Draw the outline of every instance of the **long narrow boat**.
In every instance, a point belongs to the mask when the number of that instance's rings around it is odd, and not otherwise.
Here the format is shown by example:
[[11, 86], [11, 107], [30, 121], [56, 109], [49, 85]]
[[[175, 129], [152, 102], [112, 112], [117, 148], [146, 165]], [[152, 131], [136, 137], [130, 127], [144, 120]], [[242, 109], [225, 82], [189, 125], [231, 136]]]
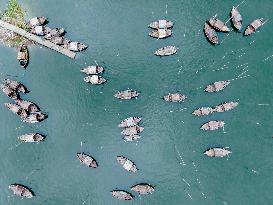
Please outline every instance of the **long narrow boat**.
[[263, 18], [259, 18], [261, 19], [257, 19], [253, 21], [253, 22], [248, 25], [244, 33], [245, 37], [246, 36], [250, 35], [256, 32], [265, 22]]
[[154, 55], [162, 57], [162, 56], [166, 56], [175, 55], [173, 54], [177, 53], [178, 48], [175, 47], [177, 46], [165, 46], [167, 47], [163, 47], [155, 51]]
[[149, 27], [153, 29], [168, 29], [173, 27], [173, 23], [174, 22], [170, 21], [163, 19], [164, 20], [159, 20], [151, 23], [150, 25], [149, 23]]
[[128, 127], [124, 129], [121, 133], [121, 134], [130, 136], [131, 135], [135, 135], [143, 131], [144, 129], [144, 128], [137, 125], [136, 126]]
[[237, 9], [237, 8], [233, 6], [232, 10], [231, 11], [231, 18], [233, 26], [238, 30], [241, 30], [242, 26], [242, 22], [243, 20], [241, 15]]
[[8, 188], [12, 191], [13, 191], [14, 194], [18, 196], [28, 198], [32, 198], [34, 195], [34, 193], [27, 187], [23, 185], [19, 184], [12, 184], [8, 186], [10, 187]]
[[42, 16], [38, 17], [35, 17], [31, 19], [27, 22], [27, 26], [30, 27], [41, 26], [45, 24], [46, 22], [46, 18]]
[[104, 68], [100, 66], [96, 66], [98, 65], [94, 66], [88, 66], [82, 69], [81, 68], [81, 72], [82, 72], [89, 75], [99, 74], [103, 72], [104, 70]]
[[113, 197], [114, 197], [120, 200], [132, 200], [134, 196], [130, 193], [126, 191], [120, 190], [115, 190], [111, 191]]
[[163, 39], [171, 36], [172, 35], [172, 31], [169, 29], [157, 29], [159, 30], [154, 30], [149, 33], [149, 37], [150, 36], [154, 38]]
[[225, 89], [230, 83], [230, 81], [218, 81], [216, 82], [215, 82], [206, 86], [205, 91], [208, 92], [218, 92]]
[[216, 18], [216, 16], [215, 16], [211, 18], [210, 17], [209, 23], [213, 28], [219, 31], [224, 32], [229, 32], [230, 30], [225, 24], [225, 23], [220, 20]]
[[100, 76], [96, 75], [89, 75], [83, 78], [85, 79], [83, 79], [86, 83], [90, 83], [95, 85], [99, 85], [105, 83], [106, 81], [106, 79]]
[[210, 157], [224, 157], [232, 153], [229, 149], [225, 148], [221, 148], [215, 147], [216, 148], [211, 148], [205, 151], [204, 154]]
[[210, 107], [203, 107], [196, 109], [192, 114], [197, 116], [201, 116], [208, 115], [212, 113], [213, 113], [214, 109]]
[[131, 190], [143, 195], [148, 194], [152, 194], [152, 193], [154, 190], [154, 186], [151, 185], [146, 183], [140, 183], [142, 184], [137, 184], [131, 187]]
[[231, 102], [233, 101], [229, 102], [223, 103], [222, 104], [215, 106], [214, 111], [217, 112], [221, 112], [219, 113], [231, 110], [238, 106], [238, 102]]
[[18, 99], [14, 101], [16, 102], [16, 104], [23, 108], [25, 110], [31, 113], [40, 111], [39, 107], [34, 103], [29, 101]]
[[125, 127], [129, 127], [136, 126], [141, 120], [141, 118], [139, 117], [130, 117], [128, 118], [127, 118], [120, 122], [121, 123], [117, 126], [121, 128]]
[[7, 85], [3, 84], [0, 84], [0, 87], [4, 94], [10, 98], [15, 100], [19, 98], [19, 96], [15, 90], [11, 88]]
[[218, 44], [218, 38], [217, 34], [213, 28], [207, 23], [205, 23], [204, 27], [204, 31], [205, 35], [209, 41], [213, 44]]
[[45, 138], [44, 136], [38, 133], [27, 133], [29, 134], [25, 134], [18, 137], [21, 141], [33, 143], [31, 142], [40, 142], [44, 140]]
[[93, 168], [97, 168], [98, 166], [98, 165], [95, 159], [92, 157], [84, 153], [77, 153], [77, 157], [80, 162], [88, 167]]
[[130, 160], [127, 158], [123, 156], [119, 156], [116, 158], [118, 163], [126, 170], [130, 172], [136, 173], [138, 169], [137, 168], [135, 164]]
[[26, 87], [26, 86], [19, 82], [15, 80], [7, 79], [5, 79], [4, 82], [4, 84], [8, 86], [12, 89], [17, 92], [20, 92], [27, 93], [28, 91]]
[[224, 127], [225, 123], [224, 121], [212, 120], [214, 121], [210, 121], [204, 124], [199, 128], [202, 130], [211, 131], [216, 130], [220, 128]]
[[4, 104], [9, 110], [15, 114], [16, 114], [22, 118], [23, 119], [27, 117], [28, 115], [27, 111], [23, 109], [23, 108], [18, 105], [10, 103], [4, 103]]
[[19, 62], [21, 67], [26, 68], [27, 64], [28, 66], [29, 59], [29, 55], [27, 46], [23, 44], [23, 45], [20, 46], [19, 49], [17, 57], [17, 59]]
[[163, 100], [167, 101], [168, 102], [183, 102], [187, 97], [184, 95], [178, 92], [174, 93], [170, 93], [164, 96], [163, 95]]
[[125, 100], [127, 100], [138, 97], [140, 94], [140, 93], [134, 90], [123, 90], [125, 91], [120, 91], [115, 94], [114, 97]]

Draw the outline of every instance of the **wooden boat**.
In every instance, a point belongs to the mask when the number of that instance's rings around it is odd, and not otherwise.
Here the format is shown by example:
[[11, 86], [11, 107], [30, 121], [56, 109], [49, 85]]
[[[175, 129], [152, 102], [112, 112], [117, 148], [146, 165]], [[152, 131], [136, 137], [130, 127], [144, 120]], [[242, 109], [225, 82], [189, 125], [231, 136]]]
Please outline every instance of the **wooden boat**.
[[244, 33], [245, 37], [246, 36], [250, 35], [256, 32], [265, 22], [263, 18], [258, 19], [254, 20], [251, 24], [248, 25]]
[[133, 199], [133, 195], [130, 193], [126, 191], [120, 190], [114, 190], [112, 191], [111, 192], [113, 197], [114, 197], [120, 200], [131, 200]]
[[135, 164], [130, 160], [127, 158], [123, 156], [119, 156], [116, 158], [118, 163], [123, 166], [124, 169], [130, 172], [136, 173], [137, 172], [137, 168]]
[[9, 98], [14, 99], [14, 100], [19, 98], [19, 96], [16, 91], [11, 88], [7, 85], [3, 84], [1, 84], [0, 87], [4, 94], [9, 97]]
[[214, 112], [213, 108], [209, 107], [203, 107], [196, 109], [192, 114], [197, 116], [201, 116], [208, 115]]
[[165, 46], [167, 47], [163, 47], [155, 51], [154, 55], [162, 57], [163, 56], [167, 56], [174, 55], [177, 51], [179, 49], [174, 46]]
[[177, 92], [178, 93], [170, 93], [167, 95], [163, 96], [163, 100], [167, 101], [168, 102], [183, 102], [186, 98], [186, 96], [181, 94]]
[[218, 81], [216, 82], [215, 82], [206, 86], [205, 91], [208, 92], [218, 92], [225, 89], [227, 85], [228, 86], [230, 83], [230, 81]]
[[45, 36], [51, 29], [47, 27], [43, 26], [36, 26], [32, 28], [31, 27], [30, 33], [34, 34], [38, 36]]
[[28, 116], [28, 115], [27, 111], [23, 109], [23, 108], [18, 105], [10, 103], [4, 103], [4, 104], [9, 110], [15, 114], [16, 114], [22, 118], [24, 118]]
[[81, 68], [81, 72], [82, 72], [89, 75], [98, 74], [102, 73], [104, 70], [104, 68], [100, 66], [96, 65], [97, 66], [88, 66], [82, 69]]
[[95, 159], [92, 157], [84, 153], [77, 153], [77, 157], [80, 162], [88, 167], [93, 168], [97, 168], [98, 166], [98, 165]]
[[46, 40], [48, 40], [57, 45], [63, 45], [65, 40], [64, 37], [51, 37]]
[[126, 100], [138, 97], [140, 94], [139, 92], [132, 90], [123, 90], [125, 91], [120, 91], [113, 96], [120, 99], [126, 99]]
[[83, 50], [87, 49], [87, 46], [82, 43], [77, 42], [65, 41], [64, 44], [64, 48], [68, 49], [75, 52], [83, 51]]
[[29, 58], [28, 49], [26, 45], [24, 45], [24, 44], [20, 46], [19, 49], [17, 57], [17, 59], [19, 62], [21, 66], [21, 67], [26, 68], [27, 64], [28, 66]]
[[133, 127], [128, 127], [124, 129], [121, 133], [121, 134], [126, 135], [135, 135], [143, 131], [144, 129], [143, 127], [137, 126], [131, 126]]
[[46, 18], [42, 16], [40, 17], [35, 17], [31, 19], [27, 22], [27, 26], [30, 27], [41, 26], [45, 24], [46, 22]]
[[31, 113], [40, 111], [39, 107], [35, 104], [32, 102], [24, 100], [18, 99], [16, 100], [15, 101], [17, 105], [18, 105], [27, 111]]
[[204, 27], [204, 31], [205, 35], [209, 41], [213, 44], [218, 44], [218, 38], [217, 34], [213, 28], [207, 23], [205, 23]]
[[141, 138], [139, 135], [128, 135], [130, 136], [126, 135], [124, 136], [123, 137], [124, 141], [130, 142], [138, 140]]
[[54, 37], [62, 37], [60, 36], [64, 35], [65, 31], [65, 29], [61, 28], [53, 28], [55, 29], [51, 29], [47, 30], [47, 31], [44, 38], [48, 40], [52, 39]]
[[131, 190], [136, 192], [140, 194], [152, 194], [153, 190], [154, 192], [154, 187], [149, 184], [145, 183], [140, 183], [142, 184], [138, 184], [131, 187]]
[[223, 103], [219, 105], [217, 105], [214, 109], [215, 112], [223, 112], [231, 110], [238, 106], [238, 102], [234, 102], [230, 101], [232, 102]]
[[172, 35], [172, 31], [169, 29], [157, 29], [159, 30], [154, 30], [149, 33], [149, 36], [160, 39], [163, 39], [171, 36]]
[[210, 121], [204, 124], [199, 128], [202, 130], [211, 131], [216, 130], [220, 128], [224, 127], [225, 123], [224, 121], [212, 120], [214, 121]]
[[10, 186], [9, 184], [9, 189], [12, 190], [15, 195], [22, 197], [28, 198], [32, 198], [34, 195], [34, 193], [27, 187], [23, 185], [19, 184], [11, 184]]
[[117, 126], [122, 128], [125, 127], [129, 127], [136, 126], [141, 120], [141, 118], [139, 117], [131, 117], [127, 118], [120, 122], [121, 123]]
[[19, 138], [21, 141], [33, 143], [31, 142], [39, 142], [44, 140], [45, 138], [44, 136], [38, 133], [29, 133], [27, 134], [26, 134], [19, 136]]
[[31, 123], [35, 123], [40, 122], [47, 118], [47, 115], [44, 114], [40, 112], [36, 112], [29, 114], [29, 115], [21, 120], [24, 122]]
[[243, 20], [241, 15], [237, 9], [237, 8], [233, 6], [232, 10], [231, 11], [231, 18], [233, 26], [238, 30], [241, 30], [242, 26], [242, 22]]
[[4, 82], [4, 84], [11, 88], [12, 89], [16, 92], [20, 92], [27, 93], [28, 91], [26, 87], [21, 83], [17, 81], [9, 79], [5, 79]]
[[211, 26], [215, 29], [222, 32], [229, 32], [230, 30], [225, 24], [225, 23], [220, 20], [215, 17], [217, 16], [212, 17], [209, 21], [210, 26]]
[[174, 22], [170, 21], [163, 19], [164, 20], [159, 20], [151, 23], [150, 25], [149, 23], [149, 27], [153, 29], [168, 29], [173, 27], [173, 23]]
[[210, 157], [224, 157], [232, 153], [229, 149], [225, 148], [219, 148], [215, 147], [217, 148], [211, 148], [205, 151], [204, 154]]
[[98, 85], [102, 84], [106, 82], [106, 78], [105, 80], [103, 77], [96, 75], [89, 75], [83, 78], [83, 79], [85, 82], [93, 84]]

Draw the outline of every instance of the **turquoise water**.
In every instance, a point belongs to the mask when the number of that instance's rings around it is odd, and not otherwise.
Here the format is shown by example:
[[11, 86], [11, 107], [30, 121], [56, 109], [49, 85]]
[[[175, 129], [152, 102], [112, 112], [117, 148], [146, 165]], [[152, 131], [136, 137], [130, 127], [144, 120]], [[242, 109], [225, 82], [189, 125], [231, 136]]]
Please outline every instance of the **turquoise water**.
[[[88, 50], [77, 55], [77, 60], [72, 60], [53, 51], [37, 46], [30, 47], [30, 63], [25, 71], [20, 68], [16, 59], [16, 50], [0, 46], [0, 57], [1, 79], [9, 77], [24, 83], [31, 92], [21, 97], [37, 103], [50, 117], [38, 125], [29, 125], [22, 122], [4, 107], [0, 105], [0, 162], [2, 166], [0, 174], [0, 204], [24, 205], [93, 204], [99, 205], [132, 204], [152, 205], [207, 204], [272, 204], [273, 199], [272, 192], [272, 162], [273, 84], [272, 77], [273, 57], [272, 16], [273, 3], [269, 0], [261, 1], [253, 0], [241, 5], [239, 9], [244, 19], [244, 28], [255, 18], [263, 17], [269, 20], [259, 32], [249, 37], [243, 37], [242, 33], [218, 34], [222, 45], [213, 47], [205, 39], [202, 29], [205, 19], [217, 14], [220, 19], [227, 20], [232, 6], [238, 5], [240, 1], [201, 0], [183, 1], [120, 1], [100, 0], [86, 1], [22, 0], [21, 3], [30, 16], [43, 15], [49, 17], [50, 27], [64, 27], [67, 31], [67, 37], [88, 44]], [[126, 143], [121, 139], [120, 130], [116, 125], [130, 115], [143, 117], [142, 124], [145, 128], [138, 143]], [[118, 201], [111, 196], [110, 191], [117, 188], [130, 191], [130, 186], [143, 181], [155, 185], [154, 195], [137, 197], [131, 202]], [[159, 18], [166, 18], [174, 21], [173, 37], [163, 40], [149, 38], [147, 24]], [[109, 80], [104, 86], [92, 86], [83, 82], [83, 75], [79, 70], [86, 65], [92, 65], [96, 62], [105, 67], [104, 77]], [[200, 118], [190, 115], [193, 110], [201, 106], [212, 106], [231, 100], [238, 100], [239, 104], [236, 110]], [[13, 196], [7, 186], [12, 183], [20, 183], [32, 188], [36, 195], [34, 199], [26, 200]], [[210, 94], [203, 92], [204, 86], [215, 81], [233, 79], [239, 75], [248, 77], [235, 80], [222, 93]], [[229, 158], [211, 159], [204, 156], [202, 151], [215, 146], [229, 146], [233, 152]], [[39, 132], [47, 136], [46, 140], [39, 144], [20, 144], [17, 137], [28, 132]], [[129, 88], [135, 89], [142, 92], [138, 99], [130, 101], [120, 101], [113, 98], [114, 92]], [[99, 162], [99, 169], [90, 169], [80, 164], [76, 157], [76, 153], [81, 151], [89, 153]], [[161, 98], [164, 94], [178, 90], [187, 95], [188, 99], [182, 104], [171, 104], [163, 102]], [[122, 154], [135, 162], [139, 169], [138, 173], [134, 174], [127, 172], [118, 165], [115, 157]], [[167, 45], [175, 45], [180, 48], [177, 55], [165, 58], [158, 58], [152, 54], [156, 49]], [[214, 119], [226, 121], [225, 129], [212, 132], [203, 132], [199, 128], [203, 123]], [[9, 102], [8, 98], [1, 93], [0, 103]], [[3, 0], [0, 7], [5, 8], [5, 1]]]

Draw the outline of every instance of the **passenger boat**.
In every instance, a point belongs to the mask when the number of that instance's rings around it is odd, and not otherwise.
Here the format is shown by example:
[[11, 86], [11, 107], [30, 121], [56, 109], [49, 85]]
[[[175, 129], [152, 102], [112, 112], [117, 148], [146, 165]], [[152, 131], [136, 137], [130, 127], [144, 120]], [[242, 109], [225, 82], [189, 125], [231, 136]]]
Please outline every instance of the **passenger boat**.
[[215, 29], [222, 32], [229, 32], [230, 30], [225, 24], [225, 23], [220, 20], [215, 17], [217, 16], [212, 17], [209, 21], [210, 26], [211, 26]]
[[21, 67], [26, 68], [27, 64], [28, 66], [29, 58], [28, 49], [26, 45], [24, 45], [24, 44], [20, 46], [19, 49], [17, 57], [17, 59], [19, 62], [21, 66]]
[[214, 109], [210, 107], [203, 107], [196, 109], [192, 114], [197, 116], [201, 116], [208, 115], [214, 112]]
[[70, 42], [64, 42], [64, 47], [72, 51], [77, 52], [82, 51], [88, 48], [87, 47], [87, 46], [82, 43], [77, 42], [73, 42], [69, 41]]
[[8, 186], [10, 187], [8, 188], [12, 191], [13, 191], [14, 194], [18, 196], [28, 198], [32, 198], [34, 195], [34, 193], [27, 187], [23, 185], [19, 184], [12, 184]]
[[130, 136], [126, 135], [124, 136], [123, 137], [124, 141], [130, 142], [138, 140], [141, 138], [139, 135], [128, 135]]
[[125, 99], [126, 100], [138, 97], [140, 94], [140, 93], [134, 90], [123, 90], [125, 91], [120, 91], [115, 94], [114, 97], [121, 99]]
[[10, 103], [4, 103], [4, 104], [9, 110], [15, 114], [16, 114], [22, 118], [26, 118], [28, 115], [27, 111], [23, 109], [23, 108], [18, 105]]
[[83, 78], [85, 79], [83, 79], [86, 83], [90, 83], [93, 84], [98, 85], [102, 84], [106, 82], [106, 78], [105, 80], [103, 77], [96, 75], [89, 75]]
[[20, 92], [27, 93], [28, 91], [26, 87], [21, 83], [17, 81], [9, 79], [5, 79], [4, 82], [4, 84], [11, 88], [12, 89], [16, 92]]
[[0, 87], [4, 94], [10, 98], [15, 100], [19, 98], [19, 96], [16, 91], [11, 88], [7, 85], [3, 84], [0, 84]]
[[214, 121], [210, 121], [204, 124], [199, 128], [202, 130], [211, 131], [216, 130], [220, 128], [224, 127], [225, 123], [224, 121], [212, 120]]
[[231, 11], [231, 18], [233, 26], [238, 30], [241, 30], [242, 26], [242, 22], [243, 20], [241, 15], [237, 9], [237, 8], [233, 6], [232, 10]]
[[131, 200], [133, 199], [133, 195], [130, 193], [126, 191], [120, 190], [114, 190], [112, 191], [111, 192], [113, 197], [114, 197], [120, 200]]
[[234, 102], [230, 101], [232, 102], [223, 103], [219, 105], [217, 105], [214, 109], [215, 112], [223, 112], [231, 110], [238, 106], [238, 102]]
[[89, 75], [99, 74], [103, 72], [104, 70], [104, 68], [100, 66], [96, 65], [97, 66], [88, 66], [82, 69], [81, 68], [81, 72], [82, 72]]
[[44, 140], [45, 138], [44, 136], [38, 133], [29, 133], [27, 134], [26, 134], [19, 136], [19, 138], [21, 141], [33, 143], [31, 142], [39, 142]]
[[232, 153], [229, 149], [225, 148], [221, 148], [215, 147], [217, 148], [211, 148], [205, 151], [204, 154], [210, 157], [224, 157]]
[[218, 92], [225, 89], [230, 83], [230, 81], [218, 81], [216, 82], [215, 82], [206, 86], [205, 91], [208, 92]]
[[139, 117], [130, 117], [128, 118], [127, 118], [120, 122], [121, 123], [117, 126], [121, 128], [125, 127], [129, 127], [136, 126], [141, 120], [141, 118]]
[[160, 39], [163, 39], [171, 36], [172, 35], [172, 31], [169, 29], [157, 29], [159, 30], [154, 30], [149, 33], [149, 36]]
[[127, 158], [123, 156], [119, 156], [116, 158], [118, 163], [126, 170], [130, 172], [136, 173], [137, 172], [137, 168], [135, 164], [130, 160]]
[[248, 25], [244, 33], [245, 37], [246, 36], [250, 35], [256, 32], [265, 22], [263, 18], [258, 19], [254, 20], [251, 24]]
[[179, 49], [174, 46], [165, 46], [167, 47], [163, 47], [155, 51], [154, 55], [162, 57], [163, 56], [167, 56], [174, 55], [177, 51]]
[[40, 122], [47, 118], [47, 115], [44, 114], [40, 112], [36, 112], [29, 114], [29, 115], [21, 120], [24, 122], [31, 123], [31, 124], [34, 123]]
[[128, 127], [124, 129], [121, 133], [121, 134], [126, 135], [135, 135], [143, 131], [144, 129], [145, 128], [135, 125], [137, 126]]
[[46, 22], [46, 18], [42, 16], [40, 17], [35, 17], [31, 19], [27, 22], [27, 26], [30, 27], [41, 26], [45, 24]]
[[131, 190], [143, 195], [148, 194], [152, 194], [153, 190], [154, 192], [154, 187], [149, 184], [145, 183], [140, 183], [142, 184], [137, 184], [131, 187]]
[[32, 102], [24, 100], [18, 99], [14, 101], [17, 103], [16, 104], [23, 108], [25, 110], [31, 113], [40, 111], [39, 107], [35, 104]]
[[170, 21], [163, 19], [164, 20], [159, 20], [151, 23], [150, 25], [149, 23], [149, 27], [153, 29], [168, 29], [173, 27], [173, 23], [174, 22]]
[[186, 96], [181, 94], [177, 92], [178, 93], [170, 93], [167, 95], [163, 96], [163, 100], [167, 101], [168, 102], [183, 102], [186, 98]]
[[98, 165], [95, 159], [92, 157], [84, 153], [77, 153], [77, 157], [80, 162], [88, 167], [93, 168], [97, 168], [98, 166]]
[[213, 28], [207, 23], [205, 23], [204, 27], [204, 31], [205, 35], [209, 41], [213, 44], [218, 44], [218, 38], [217, 34]]

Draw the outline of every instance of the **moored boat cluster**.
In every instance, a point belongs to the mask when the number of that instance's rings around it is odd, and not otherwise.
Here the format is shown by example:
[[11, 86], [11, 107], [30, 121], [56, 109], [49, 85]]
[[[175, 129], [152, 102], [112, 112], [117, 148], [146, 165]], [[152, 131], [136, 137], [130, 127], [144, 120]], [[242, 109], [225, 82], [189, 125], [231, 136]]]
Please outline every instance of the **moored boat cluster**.
[[140, 117], [129, 117], [120, 122], [121, 123], [117, 126], [125, 129], [122, 132], [123, 136], [124, 134], [123, 139], [126, 141], [135, 141], [141, 138], [138, 134], [144, 130], [144, 128], [137, 125], [140, 123], [141, 119]]
[[89, 83], [94, 85], [98, 85], [102, 84], [106, 82], [106, 79], [104, 78], [100, 75], [98, 74], [102, 74], [104, 72], [104, 68], [98, 65], [94, 65], [92, 66], [88, 66], [82, 69], [81, 68], [81, 72], [86, 74], [86, 77], [83, 78], [84, 82]]
[[[219, 44], [219, 39], [217, 34], [216, 31], [223, 32], [230, 32], [230, 30], [227, 26], [226, 23], [223, 22], [217, 18], [217, 14], [204, 23], [206, 24], [204, 26], [204, 31], [205, 35], [209, 41], [213, 44]], [[231, 18], [230, 19], [234, 28], [238, 31], [241, 31], [243, 19], [237, 8], [239, 6], [235, 7], [233, 5], [233, 7], [230, 13]], [[251, 22], [247, 27], [244, 32], [245, 37], [254, 33], [266, 22], [262, 17]]]

